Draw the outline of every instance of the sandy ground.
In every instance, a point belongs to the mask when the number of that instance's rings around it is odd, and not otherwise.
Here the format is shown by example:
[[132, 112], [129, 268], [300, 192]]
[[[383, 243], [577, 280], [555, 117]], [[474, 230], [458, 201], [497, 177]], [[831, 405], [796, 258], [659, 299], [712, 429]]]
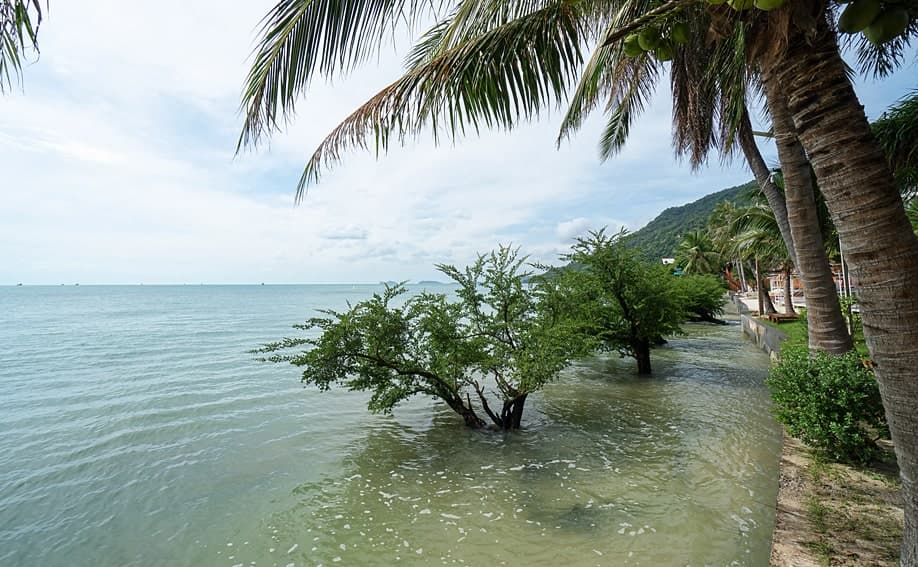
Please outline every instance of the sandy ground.
[[785, 435], [781, 461], [776, 522], [770, 565], [777, 567], [840, 566], [896, 566], [904, 519], [900, 489], [894, 457], [866, 468], [856, 468], [838, 464], [815, 461], [799, 440]]

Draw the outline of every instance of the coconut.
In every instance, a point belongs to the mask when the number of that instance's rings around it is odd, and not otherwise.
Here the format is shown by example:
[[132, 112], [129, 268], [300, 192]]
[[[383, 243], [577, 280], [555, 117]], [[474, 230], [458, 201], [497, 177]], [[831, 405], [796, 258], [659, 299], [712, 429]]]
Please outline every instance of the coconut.
[[638, 33], [638, 42], [641, 48], [645, 51], [652, 51], [660, 44], [661, 40], [660, 32], [658, 28], [654, 26], [647, 26]]
[[770, 11], [779, 8], [785, 4], [787, 0], [754, 0], [754, 6], [760, 10], [766, 11]]
[[730, 7], [737, 11], [748, 10], [746, 9], [752, 8], [754, 4], [754, 0], [727, 0]]
[[671, 43], [667, 41], [662, 41], [657, 48], [653, 50], [653, 54], [656, 59], [662, 62], [671, 60], [673, 56], [674, 49]]
[[677, 44], [684, 44], [688, 40], [690, 32], [689, 27], [685, 22], [678, 22], [673, 24], [670, 30], [670, 39]]
[[869, 26], [879, 16], [881, 9], [881, 5], [880, 0], [854, 0], [843, 12], [838, 21], [838, 28], [840, 32], [852, 34], [863, 30]]
[[909, 25], [909, 13], [904, 7], [892, 7], [879, 15], [864, 31], [865, 36], [872, 42], [877, 45], [888, 42], [903, 33]]
[[637, 34], [631, 34], [624, 39], [623, 46], [623, 51], [626, 56], [631, 57], [636, 57], [644, 52], [639, 43], [639, 39]]

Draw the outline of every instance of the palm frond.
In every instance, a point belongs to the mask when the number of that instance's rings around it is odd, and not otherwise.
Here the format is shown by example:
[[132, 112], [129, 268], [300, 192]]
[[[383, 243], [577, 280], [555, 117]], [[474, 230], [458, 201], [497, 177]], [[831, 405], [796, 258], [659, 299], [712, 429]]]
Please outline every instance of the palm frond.
[[[606, 44], [601, 42], [594, 50], [568, 103], [568, 109], [562, 122], [556, 143], [559, 144], [581, 126], [586, 117], [602, 102], [607, 102], [616, 98], [614, 92], [623, 83], [628, 83], [623, 78], [632, 74], [628, 71], [633, 71], [633, 66], [623, 52], [621, 42]], [[611, 14], [611, 20], [604, 26], [608, 29], [617, 29], [635, 19], [640, 17], [654, 6], [649, 0], [632, 0], [625, 3]], [[609, 34], [605, 29], [601, 37], [605, 37]], [[605, 5], [612, 5], [615, 3], [601, 3]], [[645, 55], [638, 59], [646, 59]]]
[[901, 99], [884, 113], [880, 118], [872, 123], [871, 127], [875, 136], [883, 149], [903, 195], [908, 198], [918, 190], [918, 90], [914, 90]]
[[292, 112], [295, 99], [305, 90], [317, 73], [327, 77], [338, 71], [349, 71], [385, 45], [384, 36], [407, 21], [410, 25], [438, 9], [432, 0], [279, 0], [263, 20], [258, 43], [253, 53], [253, 63], [246, 80], [242, 102], [245, 121], [236, 150], [256, 144], [268, 133], [278, 128], [278, 118], [287, 119]]
[[38, 31], [43, 19], [43, 10], [41, 0], [0, 0], [0, 95], [13, 87], [13, 76], [18, 81], [21, 75], [23, 57], [30, 49], [39, 54], [38, 37]]
[[424, 127], [430, 126], [436, 138], [442, 131], [454, 138], [470, 129], [477, 132], [482, 126], [512, 128], [518, 120], [533, 118], [552, 103], [560, 101], [582, 63], [581, 47], [584, 37], [581, 15], [574, 0], [556, 0], [544, 8], [504, 24], [463, 42], [413, 69], [381, 91], [354, 112], [329, 134], [312, 155], [298, 183], [297, 198], [301, 198], [306, 187], [317, 180], [322, 170], [339, 161], [343, 150], [356, 147], [365, 148], [371, 135], [377, 151], [386, 151], [392, 140], [402, 142], [419, 134]]
[[617, 85], [610, 97], [607, 108], [609, 116], [601, 134], [599, 146], [600, 158], [604, 160], [611, 158], [624, 147], [632, 125], [644, 110], [652, 97], [659, 74], [663, 65], [647, 55], [621, 62], [626, 69], [621, 75], [622, 84]]
[[693, 7], [685, 9], [690, 16], [685, 21], [690, 30], [688, 42], [675, 51], [671, 69], [671, 90], [673, 98], [673, 146], [677, 156], [687, 155], [691, 166], [696, 169], [706, 162], [709, 151], [718, 145], [715, 130], [718, 114], [718, 101], [722, 98], [720, 77], [712, 76], [712, 69], [726, 67], [728, 71], [733, 69], [725, 65], [718, 65], [717, 48], [723, 51], [720, 43], [712, 45], [707, 39], [709, 20], [706, 10]]

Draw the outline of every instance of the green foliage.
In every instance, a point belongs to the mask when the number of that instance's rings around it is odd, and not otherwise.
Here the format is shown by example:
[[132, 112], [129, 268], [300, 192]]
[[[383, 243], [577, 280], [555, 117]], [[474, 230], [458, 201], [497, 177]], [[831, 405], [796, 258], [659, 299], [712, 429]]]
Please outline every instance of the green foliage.
[[0, 94], [12, 86], [12, 76], [19, 77], [22, 66], [22, 59], [29, 48], [38, 53], [38, 30], [43, 17], [41, 0], [0, 0]]
[[709, 217], [717, 204], [723, 201], [731, 201], [742, 204], [749, 203], [747, 194], [757, 186], [754, 181], [746, 184], [722, 190], [708, 195], [691, 203], [682, 206], [669, 208], [665, 210], [641, 229], [629, 235], [627, 240], [631, 246], [640, 250], [645, 259], [657, 262], [664, 257], [675, 257], [677, 249], [685, 234], [692, 231], [704, 229]]
[[716, 277], [708, 275], [683, 275], [675, 278], [675, 290], [682, 304], [683, 311], [694, 317], [704, 320], [714, 320], [724, 312], [724, 294], [726, 290], [724, 282]]
[[[472, 406], [470, 391], [474, 391], [491, 420], [501, 428], [517, 428], [526, 396], [550, 381], [574, 358], [589, 349], [566, 318], [560, 317], [554, 287], [547, 282], [524, 283], [531, 274], [522, 270], [526, 258], [519, 258], [516, 251], [503, 247], [462, 270], [446, 264], [437, 268], [461, 286], [456, 301], [443, 294], [424, 292], [409, 297], [403, 285], [387, 286], [384, 291], [341, 312], [327, 310], [296, 328], [309, 333], [306, 337], [290, 338], [264, 346], [256, 352], [275, 353], [266, 360], [290, 363], [304, 368], [302, 380], [325, 391], [336, 385], [352, 390], [372, 392], [368, 407], [373, 412], [389, 412], [401, 402], [419, 393], [443, 400], [473, 428], [484, 425]], [[490, 411], [482, 382], [486, 379], [493, 381], [504, 408], [499, 413]]]
[[558, 280], [559, 286], [568, 299], [570, 311], [586, 336], [593, 337], [606, 348], [616, 350], [623, 356], [630, 356], [637, 360], [639, 373], [650, 373], [649, 349], [665, 336], [680, 332], [679, 324], [684, 318], [683, 304], [675, 290], [675, 278], [666, 266], [644, 262], [637, 251], [626, 243], [626, 231], [608, 237], [602, 229], [586, 238], [579, 238], [565, 258], [580, 269], [566, 270]]
[[877, 120], [870, 125], [878, 141], [883, 148], [901, 191], [907, 198], [913, 196], [918, 189], [918, 91], [913, 91], [892, 106]]
[[685, 234], [677, 249], [676, 260], [676, 265], [680, 267], [685, 274], [713, 274], [721, 272], [723, 265], [722, 256], [717, 251], [712, 240], [704, 230], [695, 230]]
[[767, 383], [771, 387], [777, 419], [787, 426], [789, 433], [800, 438], [831, 459], [848, 462], [866, 462], [875, 456], [877, 449], [871, 431], [885, 432], [887, 428], [882, 404], [876, 379], [857, 353], [852, 352], [842, 356], [834, 356], [821, 352], [810, 354], [805, 344], [782, 348], [781, 360], [771, 369]]

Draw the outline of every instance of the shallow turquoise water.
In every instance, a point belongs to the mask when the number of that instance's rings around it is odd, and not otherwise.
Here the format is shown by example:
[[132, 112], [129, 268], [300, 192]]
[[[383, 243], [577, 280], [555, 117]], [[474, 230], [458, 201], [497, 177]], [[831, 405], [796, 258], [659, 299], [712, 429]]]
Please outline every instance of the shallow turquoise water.
[[367, 414], [364, 394], [303, 390], [294, 367], [256, 363], [247, 350], [290, 333], [289, 326], [321, 307], [341, 307], [374, 291], [376, 286], [70, 286], [0, 288], [0, 565], [389, 565], [393, 564], [548, 565], [767, 565], [781, 439], [762, 383], [768, 358], [742, 339], [738, 327], [687, 326], [688, 333], [655, 352], [655, 377], [638, 379], [627, 360], [599, 358], [580, 363], [528, 404], [524, 431], [508, 435], [465, 430], [453, 415], [427, 400], [416, 400], [388, 417]]

